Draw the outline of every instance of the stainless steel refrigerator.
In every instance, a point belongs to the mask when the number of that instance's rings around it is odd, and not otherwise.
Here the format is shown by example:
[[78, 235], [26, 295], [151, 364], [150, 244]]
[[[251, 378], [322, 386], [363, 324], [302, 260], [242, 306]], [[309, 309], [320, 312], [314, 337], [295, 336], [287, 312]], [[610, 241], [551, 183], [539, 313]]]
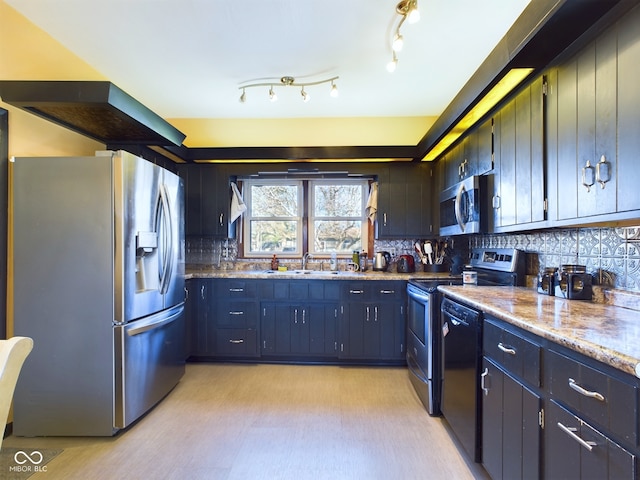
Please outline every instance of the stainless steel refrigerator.
[[165, 397], [183, 376], [185, 367], [184, 318], [184, 195], [182, 179], [167, 170], [123, 151], [101, 152], [94, 157], [15, 158], [10, 163], [10, 236], [12, 244], [13, 272], [12, 276], [14, 333], [34, 338], [34, 349], [24, 365], [15, 391], [13, 432], [19, 436], [109, 436], [128, 426]]

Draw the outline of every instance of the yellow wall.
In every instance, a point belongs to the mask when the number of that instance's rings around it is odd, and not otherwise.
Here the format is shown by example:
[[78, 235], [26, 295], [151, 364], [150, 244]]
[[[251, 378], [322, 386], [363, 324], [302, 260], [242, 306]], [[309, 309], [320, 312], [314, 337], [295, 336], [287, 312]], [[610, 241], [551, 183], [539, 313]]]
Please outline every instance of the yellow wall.
[[355, 117], [353, 118], [323, 118], [269, 119], [169, 119], [170, 123], [188, 136], [183, 143], [189, 147], [295, 146], [293, 147], [313, 146], [416, 145], [438, 117], [389, 117], [367, 118]]
[[[2, 34], [0, 53], [0, 80], [106, 80], [103, 76], [85, 62], [73, 54], [6, 4], [0, 0], [0, 30]], [[9, 111], [9, 156], [54, 155], [93, 155], [96, 150], [104, 149], [104, 145], [95, 141], [4, 103], [0, 101], [0, 106]]]

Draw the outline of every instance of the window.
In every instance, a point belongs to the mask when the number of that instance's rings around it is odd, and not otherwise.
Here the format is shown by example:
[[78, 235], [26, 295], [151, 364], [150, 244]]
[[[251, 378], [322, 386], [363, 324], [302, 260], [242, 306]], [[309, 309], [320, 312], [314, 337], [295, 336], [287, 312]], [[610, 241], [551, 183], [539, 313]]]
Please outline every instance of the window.
[[306, 252], [318, 255], [329, 255], [334, 251], [339, 254], [350, 254], [355, 250], [362, 250], [368, 243], [368, 225], [365, 213], [368, 190], [368, 181], [362, 179], [328, 180], [256, 180], [250, 179], [244, 181], [244, 194], [248, 209], [244, 219], [244, 245], [245, 255], [255, 257], [277, 255], [297, 257]]

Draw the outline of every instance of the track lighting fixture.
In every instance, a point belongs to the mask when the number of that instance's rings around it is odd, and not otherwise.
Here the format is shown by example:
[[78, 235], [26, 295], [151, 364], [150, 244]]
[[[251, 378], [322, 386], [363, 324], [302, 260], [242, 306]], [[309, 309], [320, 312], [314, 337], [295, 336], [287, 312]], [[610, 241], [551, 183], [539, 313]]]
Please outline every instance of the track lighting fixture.
[[238, 87], [242, 92], [240, 99], [241, 104], [246, 102], [246, 96], [245, 89], [256, 87], [269, 87], [268, 95], [271, 102], [275, 102], [278, 98], [274, 87], [279, 86], [287, 87], [291, 86], [296, 87], [301, 87], [301, 95], [302, 99], [305, 103], [309, 101], [311, 97], [304, 87], [319, 85], [325, 83], [331, 83], [330, 96], [334, 98], [338, 96], [338, 89], [335, 82], [339, 77], [337, 76], [313, 82], [297, 82], [294, 77], [288, 76], [284, 76], [279, 79], [279, 83], [270, 82], [268, 83], [260, 83], [248, 84]]
[[396, 7], [396, 13], [401, 17], [395, 30], [395, 32], [391, 41], [391, 47], [393, 54], [393, 60], [387, 64], [387, 71], [392, 72], [396, 70], [398, 60], [396, 54], [402, 50], [404, 42], [404, 38], [400, 32], [400, 29], [406, 20], [411, 24], [417, 22], [420, 18], [420, 14], [418, 9], [417, 0], [401, 0]]

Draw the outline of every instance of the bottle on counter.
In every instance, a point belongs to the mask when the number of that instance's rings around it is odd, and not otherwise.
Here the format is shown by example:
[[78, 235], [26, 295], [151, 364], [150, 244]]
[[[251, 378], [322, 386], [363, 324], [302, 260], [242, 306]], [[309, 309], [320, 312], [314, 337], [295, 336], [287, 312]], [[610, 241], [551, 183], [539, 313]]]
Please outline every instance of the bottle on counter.
[[330, 263], [330, 270], [332, 271], [336, 271], [338, 270], [337, 253], [334, 251], [331, 252]]
[[278, 260], [276, 255], [274, 254], [271, 261], [271, 270], [278, 270], [279, 264], [279, 260]]
[[359, 251], [354, 249], [352, 257], [352, 262], [355, 266], [355, 269], [357, 272], [360, 268], [360, 258]]
[[366, 252], [361, 252], [360, 255], [360, 263], [359, 261], [360, 267], [360, 271], [364, 272], [365, 271], [367, 270], [367, 259], [368, 257]]

